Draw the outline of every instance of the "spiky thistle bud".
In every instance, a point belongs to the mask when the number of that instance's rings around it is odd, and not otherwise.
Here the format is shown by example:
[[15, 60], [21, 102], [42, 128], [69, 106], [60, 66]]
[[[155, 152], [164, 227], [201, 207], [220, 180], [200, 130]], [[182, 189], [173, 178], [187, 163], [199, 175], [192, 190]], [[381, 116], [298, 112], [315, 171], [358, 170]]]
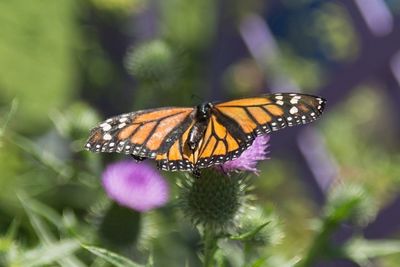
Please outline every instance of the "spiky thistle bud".
[[339, 223], [343, 221], [349, 221], [356, 224], [361, 226], [367, 224], [376, 214], [376, 206], [371, 196], [366, 189], [359, 185], [355, 184], [344, 184], [336, 187], [330, 192], [327, 205], [325, 209], [325, 217], [331, 221]]
[[248, 182], [245, 175], [238, 175], [227, 176], [213, 169], [207, 169], [202, 171], [201, 177], [197, 178], [187, 177], [190, 179], [182, 179], [181, 182], [180, 202], [184, 215], [191, 220], [193, 224], [214, 229], [216, 231], [223, 231], [234, 226], [237, 216], [240, 212], [245, 202]]
[[240, 219], [238, 230], [238, 238], [232, 238], [250, 242], [251, 242], [252, 246], [264, 246], [268, 245], [272, 246], [277, 245], [282, 241], [284, 235], [278, 215], [274, 211], [273, 209], [264, 210], [260, 207], [256, 206], [257, 207], [249, 207]]
[[128, 53], [125, 61], [126, 67], [129, 73], [139, 80], [146, 83], [157, 84], [161, 86], [167, 86], [176, 80], [178, 74], [180, 69], [177, 62], [177, 54], [165, 41], [159, 40], [154, 40], [149, 42], [143, 43], [137, 46], [132, 47]]

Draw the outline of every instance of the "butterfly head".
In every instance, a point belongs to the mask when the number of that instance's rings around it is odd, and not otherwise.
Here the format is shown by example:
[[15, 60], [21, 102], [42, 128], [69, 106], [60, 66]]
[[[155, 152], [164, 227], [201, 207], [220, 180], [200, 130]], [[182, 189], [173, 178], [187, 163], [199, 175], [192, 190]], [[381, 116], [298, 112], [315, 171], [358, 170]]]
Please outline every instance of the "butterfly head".
[[209, 103], [203, 103], [197, 106], [197, 108], [196, 117], [198, 121], [205, 121], [209, 119], [211, 112], [212, 107], [213, 107], [212, 103], [208, 102]]

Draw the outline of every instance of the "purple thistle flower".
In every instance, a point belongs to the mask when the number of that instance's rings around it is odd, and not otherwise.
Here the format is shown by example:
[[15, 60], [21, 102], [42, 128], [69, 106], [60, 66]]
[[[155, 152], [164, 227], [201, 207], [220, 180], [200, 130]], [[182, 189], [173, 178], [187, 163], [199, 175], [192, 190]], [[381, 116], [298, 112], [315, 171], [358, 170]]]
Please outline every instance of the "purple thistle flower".
[[267, 149], [270, 145], [268, 143], [270, 139], [270, 135], [263, 135], [257, 137], [254, 141], [252, 145], [240, 155], [237, 159], [230, 161], [226, 162], [218, 167], [224, 172], [227, 173], [235, 171], [248, 171], [253, 172], [257, 175], [260, 173], [256, 166], [258, 162], [269, 158], [267, 156], [268, 152]]
[[167, 183], [161, 175], [156, 170], [146, 163], [137, 163], [127, 160], [111, 164], [105, 170], [102, 175], [102, 183], [107, 195], [121, 205], [140, 212], [144, 212], [164, 205], [168, 201], [169, 193], [169, 188]]

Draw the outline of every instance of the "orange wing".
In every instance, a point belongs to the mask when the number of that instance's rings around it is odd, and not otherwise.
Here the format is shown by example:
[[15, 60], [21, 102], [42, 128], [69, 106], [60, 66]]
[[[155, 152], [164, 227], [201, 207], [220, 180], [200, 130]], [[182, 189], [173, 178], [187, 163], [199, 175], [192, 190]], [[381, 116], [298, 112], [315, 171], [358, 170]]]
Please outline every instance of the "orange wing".
[[234, 100], [215, 104], [214, 110], [219, 120], [230, 130], [237, 132], [237, 138], [244, 140], [250, 140], [259, 135], [282, 129], [288, 126], [293, 126], [312, 122], [320, 116], [325, 106], [326, 100], [315, 96], [296, 93], [277, 93], [259, 97]]
[[219, 120], [215, 114], [212, 114], [201, 144], [199, 148], [199, 155], [196, 161], [198, 168], [204, 168], [224, 163], [224, 162], [235, 159], [245, 150], [251, 145], [254, 139], [249, 140], [245, 140], [236, 130], [230, 129], [229, 125], [225, 125], [223, 120]]
[[186, 142], [189, 136], [190, 128], [194, 125], [195, 121], [192, 121], [188, 128], [181, 135], [178, 139], [176, 139], [170, 148], [164, 153], [157, 155], [155, 159], [157, 162], [157, 167], [163, 170], [175, 171], [179, 170], [180, 171], [193, 171], [195, 164], [194, 157], [195, 153], [193, 153], [188, 147]]
[[157, 154], [166, 152], [173, 144], [191, 124], [193, 121], [193, 116], [194, 108], [184, 108], [168, 107], [141, 111], [124, 114], [114, 117], [108, 119], [93, 129], [85, 146], [86, 149], [96, 152], [117, 152], [149, 158], [155, 158]]
[[217, 118], [214, 114], [212, 114], [209, 121], [203, 137], [198, 144], [197, 149], [193, 152], [187, 147], [187, 140], [191, 126], [188, 128], [181, 137], [177, 139], [167, 152], [163, 154], [157, 155], [156, 160], [160, 169], [172, 171], [192, 171], [196, 169], [204, 168], [223, 163], [236, 158], [254, 141], [250, 140], [243, 141], [235, 137]]
[[195, 151], [190, 150], [187, 143], [190, 130], [195, 123], [195, 108], [180, 108], [172, 107], [140, 111], [121, 115], [109, 119], [102, 123], [91, 131], [90, 137], [85, 147], [89, 150], [97, 152], [117, 152], [150, 158], [155, 158], [159, 167], [164, 170], [180, 170], [191, 171], [222, 163], [239, 157], [243, 151], [251, 145], [256, 136], [274, 131], [290, 126], [311, 122], [321, 115], [326, 102], [324, 99], [315, 96], [293, 93], [279, 93], [258, 97], [233, 100], [214, 104], [206, 129]]
[[157, 155], [156, 160], [159, 167], [164, 170], [175, 171], [192, 171], [196, 169], [205, 168], [215, 165], [222, 164], [227, 161], [235, 159], [252, 144], [256, 136], [275, 131], [290, 126], [307, 123], [313, 121], [322, 113], [326, 101], [321, 98], [309, 95], [293, 93], [279, 93], [259, 97], [234, 100], [215, 104], [203, 137], [200, 141], [196, 150], [192, 153], [187, 146], [187, 140], [190, 129], [194, 122], [184, 132], [165, 153]]

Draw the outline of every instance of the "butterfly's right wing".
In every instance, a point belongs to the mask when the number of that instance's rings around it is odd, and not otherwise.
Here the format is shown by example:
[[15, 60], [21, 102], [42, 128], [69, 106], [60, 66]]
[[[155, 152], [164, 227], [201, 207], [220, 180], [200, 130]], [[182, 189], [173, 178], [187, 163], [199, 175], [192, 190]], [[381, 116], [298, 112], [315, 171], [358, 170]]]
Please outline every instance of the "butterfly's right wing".
[[325, 100], [317, 96], [295, 93], [277, 93], [251, 98], [246, 98], [216, 103], [213, 108], [206, 130], [196, 149], [193, 153], [187, 149], [186, 141], [191, 127], [189, 126], [183, 133], [165, 153], [157, 155], [156, 159], [159, 167], [164, 170], [174, 171], [178, 170], [183, 171], [193, 171], [197, 169], [211, 167], [239, 157], [243, 151], [249, 147], [257, 136], [279, 130], [288, 127], [308, 123], [314, 121], [321, 115], [325, 105]]
[[242, 136], [237, 135], [238, 139], [243, 139], [242, 135], [249, 140], [253, 139], [257, 136], [279, 130], [284, 128], [308, 123], [317, 119], [322, 113], [326, 104], [326, 100], [320, 97], [311, 95], [296, 93], [277, 93], [273, 94], [265, 95], [259, 97], [239, 99], [215, 104], [214, 109], [215, 113], [220, 121], [226, 126], [231, 126], [232, 129], [236, 129], [236, 132], [241, 132]]
[[158, 154], [163, 153], [169, 149], [173, 144], [187, 129], [192, 124], [194, 108], [166, 107], [167, 108], [152, 109], [123, 114], [108, 119], [91, 130], [90, 136], [85, 146], [86, 149], [95, 152], [118, 152], [148, 158], [155, 158]]

